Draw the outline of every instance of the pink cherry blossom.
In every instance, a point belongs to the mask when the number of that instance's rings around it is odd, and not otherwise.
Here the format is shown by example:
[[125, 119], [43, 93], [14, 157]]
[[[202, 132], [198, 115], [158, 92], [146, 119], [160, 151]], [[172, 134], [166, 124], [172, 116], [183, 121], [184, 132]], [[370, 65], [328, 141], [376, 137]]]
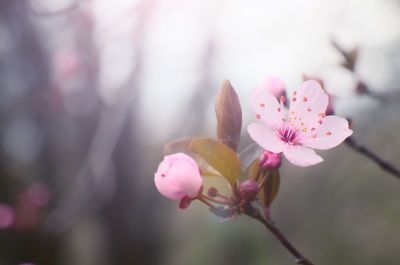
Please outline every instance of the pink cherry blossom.
[[[177, 153], [165, 157], [158, 167], [157, 171], [155, 174], [155, 184], [159, 192], [166, 197], [176, 200], [182, 200], [181, 207], [179, 208], [185, 208], [188, 206], [188, 198], [192, 199], [198, 196], [202, 187], [202, 179], [199, 168], [195, 161], [188, 155], [181, 153]], [[187, 206], [183, 207], [183, 205]]]
[[307, 166], [314, 165], [323, 161], [321, 157], [317, 155], [313, 149], [325, 150], [337, 146], [352, 134], [352, 130], [350, 130], [346, 119], [336, 116], [326, 116], [325, 112], [328, 105], [328, 96], [317, 81], [310, 80], [303, 83], [298, 90], [294, 90], [290, 106], [289, 112], [286, 117], [283, 103], [286, 99], [282, 96], [280, 102], [266, 89], [257, 89], [252, 92], [250, 102], [252, 108], [257, 117], [262, 123], [253, 123], [248, 126], [248, 131], [252, 139], [264, 149], [274, 153], [278, 153], [283, 152], [284, 156], [292, 163], [299, 166]]
[[259, 87], [255, 89], [264, 91], [267, 90], [268, 92], [272, 94], [278, 99], [280, 99], [281, 96], [286, 96], [286, 91], [284, 83], [278, 78], [276, 77], [269, 77], [262, 83], [263, 84]]

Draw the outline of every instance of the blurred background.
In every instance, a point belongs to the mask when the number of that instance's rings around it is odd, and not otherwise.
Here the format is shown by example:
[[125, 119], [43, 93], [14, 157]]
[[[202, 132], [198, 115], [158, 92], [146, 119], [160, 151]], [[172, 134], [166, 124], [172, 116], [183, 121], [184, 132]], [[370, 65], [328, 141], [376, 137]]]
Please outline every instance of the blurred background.
[[[216, 137], [213, 102], [222, 80], [229, 79], [239, 95], [243, 109], [242, 149], [251, 142], [246, 131], [247, 125], [255, 120], [248, 103], [249, 93], [268, 76], [277, 76], [285, 82], [289, 93], [299, 86], [303, 74], [322, 78], [328, 91], [334, 95], [335, 113], [352, 119], [355, 139], [395, 165], [400, 167], [400, 2], [392, 0], [310, 0], [272, 1], [117, 0], [0, 0], [0, 7], [0, 251], [0, 265], [28, 263], [39, 265], [117, 265], [255, 264], [292, 264], [294, 259], [261, 224], [242, 216], [233, 222], [222, 223], [197, 201], [184, 211], [178, 211], [177, 202], [163, 198], [155, 189], [153, 175], [163, 156], [163, 144], [175, 139], [192, 136]], [[282, 167], [280, 191], [272, 207], [272, 217], [293, 244], [316, 264], [332, 265], [337, 264], [400, 264], [400, 180], [381, 170], [377, 165], [344, 144], [332, 150], [318, 152], [326, 161], [314, 167], [298, 168], [285, 161]], [[332, 44], [333, 39], [347, 50], [359, 47], [355, 68], [351, 71], [341, 66], [343, 57]], [[211, 185], [221, 185], [220, 180], [208, 180]], [[360, 89], [360, 80], [369, 90]]]

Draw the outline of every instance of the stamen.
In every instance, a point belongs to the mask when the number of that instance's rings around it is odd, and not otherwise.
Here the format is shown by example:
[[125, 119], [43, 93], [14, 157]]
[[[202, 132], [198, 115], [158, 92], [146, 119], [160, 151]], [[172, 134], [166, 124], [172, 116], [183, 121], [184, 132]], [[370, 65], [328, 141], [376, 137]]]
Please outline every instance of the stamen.
[[312, 126], [311, 131], [314, 131], [316, 129], [313, 127]]
[[265, 107], [265, 105], [266, 104], [262, 103], [261, 102], [260, 107]]
[[280, 99], [281, 102], [285, 102], [286, 100], [287, 99], [283, 96], [281, 96]]
[[256, 114], [256, 118], [259, 119], [262, 117], [258, 114]]
[[307, 110], [309, 112], [313, 111], [312, 110], [312, 109], [308, 107]]
[[162, 175], [161, 173], [161, 177], [164, 177], [167, 176], [163, 173]]
[[303, 100], [305, 102], [307, 102], [308, 98], [307, 100], [307, 97], [304, 97]]
[[281, 110], [281, 108], [278, 107], [277, 110], [279, 113]]
[[322, 116], [320, 117], [325, 118], [326, 116], [326, 114], [324, 113], [319, 113], [318, 116]]
[[322, 124], [322, 120], [317, 121], [321, 124]]
[[293, 93], [294, 97], [297, 93], [297, 91], [294, 91]]
[[317, 136], [318, 135], [313, 135], [312, 137], [314, 140]]
[[326, 135], [328, 135], [328, 136], [332, 134], [329, 130], [327, 133], [326, 131]]
[[292, 100], [294, 102], [298, 99], [295, 97], [293, 97]]

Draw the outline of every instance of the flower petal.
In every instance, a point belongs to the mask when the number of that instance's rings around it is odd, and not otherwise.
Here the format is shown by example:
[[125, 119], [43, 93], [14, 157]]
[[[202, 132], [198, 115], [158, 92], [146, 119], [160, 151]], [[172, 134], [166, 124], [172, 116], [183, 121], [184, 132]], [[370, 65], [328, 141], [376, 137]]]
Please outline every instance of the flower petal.
[[261, 124], [253, 123], [248, 126], [248, 131], [252, 139], [265, 150], [275, 153], [279, 153], [282, 152], [285, 146], [285, 143], [281, 141], [281, 140], [277, 135], [274, 130], [267, 126], [268, 125]]
[[323, 158], [319, 156], [310, 148], [305, 147], [300, 145], [287, 145], [283, 151], [285, 156], [292, 164], [303, 167], [314, 165], [319, 163], [323, 161]]
[[332, 148], [338, 145], [344, 141], [348, 137], [354, 132], [349, 129], [348, 122], [346, 119], [336, 116], [327, 116], [322, 122], [322, 124], [313, 132], [309, 132], [306, 139], [301, 141], [302, 145], [321, 150], [324, 150]]
[[258, 119], [267, 124], [275, 128], [279, 128], [283, 124], [284, 120], [284, 110], [280, 104], [275, 97], [275, 96], [270, 93], [266, 87], [260, 87], [253, 90], [250, 96], [250, 104], [253, 111]]
[[264, 81], [260, 87], [260, 89], [263, 88], [265, 89], [275, 96], [277, 100], [280, 100], [281, 96], [286, 96], [286, 89], [284, 84], [280, 79], [276, 77], [270, 76]]
[[289, 116], [289, 122], [294, 124], [293, 126], [295, 127], [309, 130], [312, 126], [320, 120], [325, 113], [326, 109], [328, 105], [328, 96], [321, 87], [317, 81], [313, 80], [308, 80], [303, 83], [298, 90], [294, 91], [290, 105]]

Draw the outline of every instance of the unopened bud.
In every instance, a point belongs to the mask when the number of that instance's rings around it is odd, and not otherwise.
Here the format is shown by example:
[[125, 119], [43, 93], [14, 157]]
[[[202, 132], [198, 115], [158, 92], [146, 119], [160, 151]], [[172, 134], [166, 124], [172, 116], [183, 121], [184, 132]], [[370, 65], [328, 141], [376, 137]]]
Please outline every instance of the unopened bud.
[[218, 190], [216, 188], [212, 187], [210, 187], [209, 189], [208, 187], [207, 193], [210, 197], [214, 197], [218, 196]]
[[258, 192], [258, 185], [256, 181], [251, 179], [249, 179], [245, 181], [240, 185], [240, 189], [239, 190], [242, 197], [248, 200], [252, 200], [253, 199], [257, 196]]
[[275, 169], [279, 168], [281, 164], [282, 158], [280, 153], [275, 153], [264, 150], [260, 155], [258, 161], [259, 166], [261, 169], [265, 169], [267, 168], [271, 169]]

